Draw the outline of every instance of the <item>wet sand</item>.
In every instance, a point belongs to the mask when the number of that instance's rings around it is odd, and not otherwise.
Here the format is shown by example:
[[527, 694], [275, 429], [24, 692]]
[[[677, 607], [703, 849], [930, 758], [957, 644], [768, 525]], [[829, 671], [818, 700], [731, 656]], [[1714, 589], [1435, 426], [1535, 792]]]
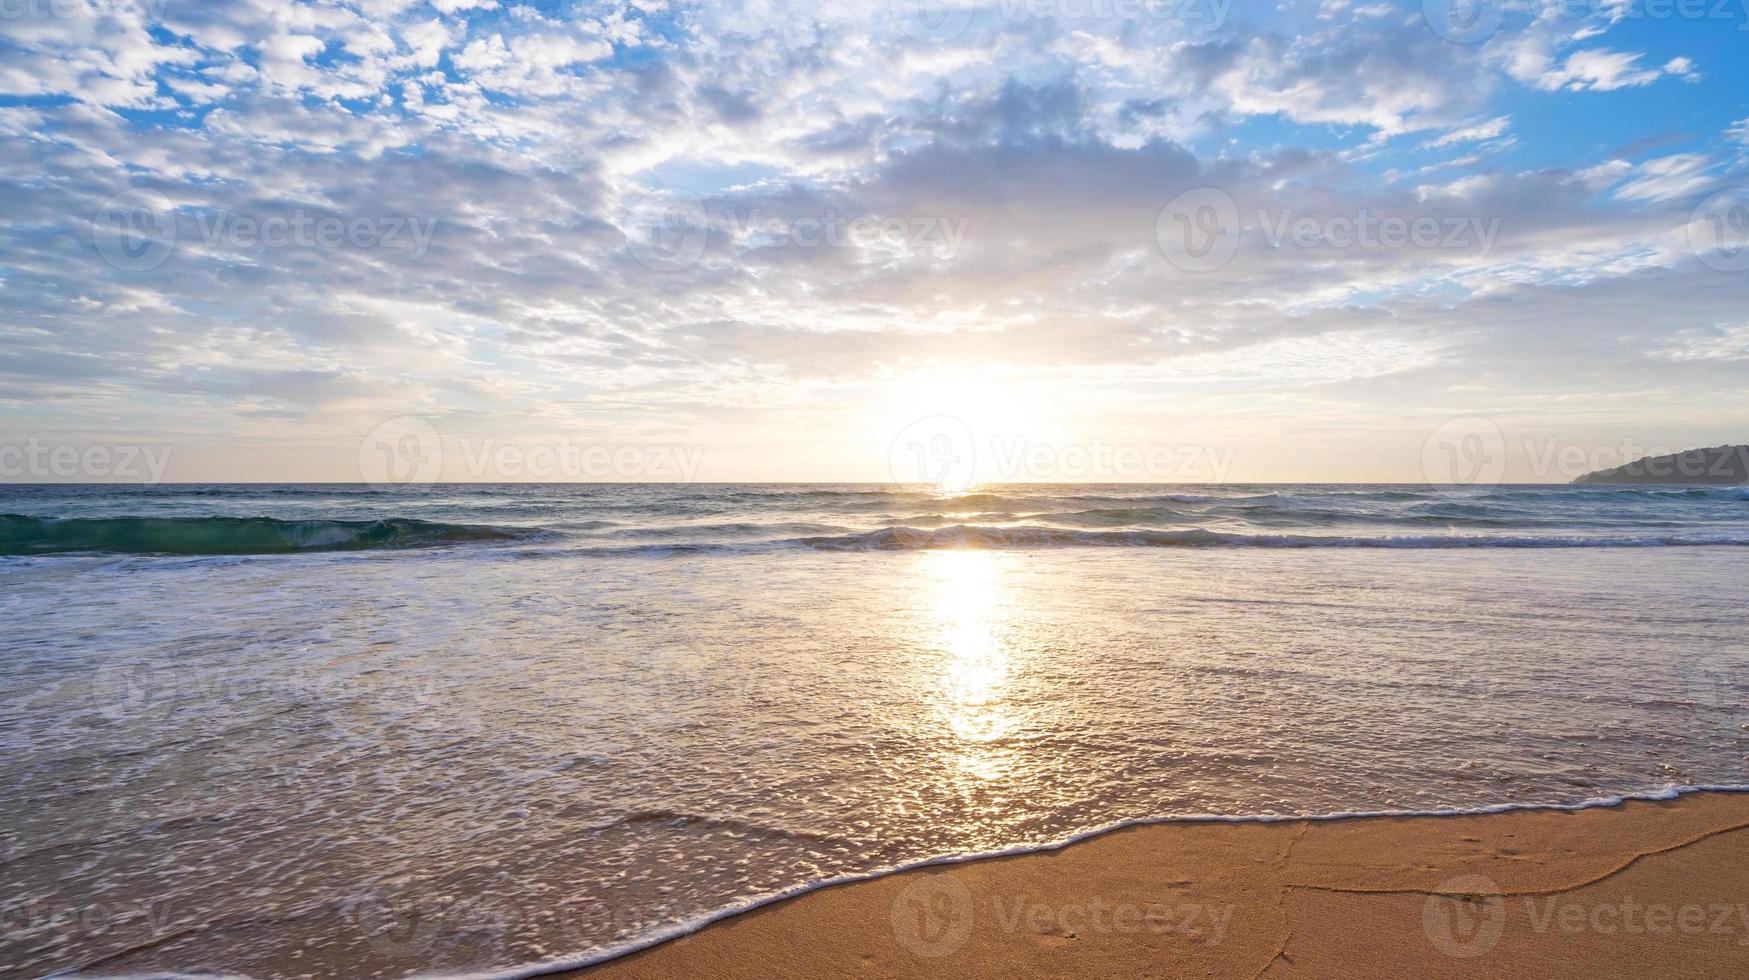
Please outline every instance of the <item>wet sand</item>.
[[1522, 811], [1476, 816], [1363, 818], [1269, 823], [1173, 823], [1119, 830], [1052, 852], [932, 867], [817, 891], [719, 922], [679, 940], [572, 974], [591, 978], [921, 976], [998, 977], [1557, 977], [1670, 976], [1736, 978], [1749, 976], [1749, 794], [1703, 792], [1668, 802], [1637, 802], [1577, 811]]

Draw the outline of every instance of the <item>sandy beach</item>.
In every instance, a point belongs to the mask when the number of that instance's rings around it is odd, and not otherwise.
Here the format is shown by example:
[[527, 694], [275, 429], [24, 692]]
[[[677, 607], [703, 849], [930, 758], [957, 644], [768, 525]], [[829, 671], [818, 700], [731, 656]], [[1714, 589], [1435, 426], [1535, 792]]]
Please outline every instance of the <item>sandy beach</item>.
[[1190, 822], [1127, 828], [1051, 852], [932, 867], [821, 890], [728, 919], [681, 939], [571, 975], [595, 978], [871, 976], [1456, 977], [1749, 976], [1749, 794], [1702, 793], [1667, 802], [1640, 802], [1575, 811], [1517, 811], [1486, 815], [1247, 823]]

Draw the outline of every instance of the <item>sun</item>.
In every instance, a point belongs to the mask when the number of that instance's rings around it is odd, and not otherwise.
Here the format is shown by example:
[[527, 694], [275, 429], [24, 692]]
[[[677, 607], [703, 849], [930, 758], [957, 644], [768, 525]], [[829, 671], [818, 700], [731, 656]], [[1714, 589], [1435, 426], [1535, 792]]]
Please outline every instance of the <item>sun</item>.
[[888, 419], [887, 430], [895, 433], [890, 445], [889, 470], [895, 482], [927, 485], [942, 493], [961, 493], [977, 484], [1015, 479], [1013, 474], [1004, 472], [1005, 448], [1028, 433], [1030, 412], [1023, 389], [988, 372], [923, 371], [894, 385], [883, 415]]

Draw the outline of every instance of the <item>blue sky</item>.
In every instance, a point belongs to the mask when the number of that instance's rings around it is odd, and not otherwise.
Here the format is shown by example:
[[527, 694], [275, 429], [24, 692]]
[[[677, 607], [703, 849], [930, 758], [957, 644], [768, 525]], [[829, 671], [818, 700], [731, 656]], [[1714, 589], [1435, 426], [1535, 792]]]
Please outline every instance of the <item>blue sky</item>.
[[[172, 447], [171, 480], [356, 480], [371, 433], [414, 425], [444, 446], [446, 479], [509, 477], [452, 465], [458, 446], [693, 446], [700, 479], [886, 480], [893, 443], [919, 419], [945, 416], [986, 441], [1216, 448], [1230, 455], [1229, 480], [1420, 480], [1437, 433], [1478, 426], [1506, 449], [1511, 479], [1569, 479], [1532, 458], [1553, 444], [1585, 452], [1749, 441], [1739, 395], [1749, 356], [1749, 277], [1736, 249], [1749, 235], [1749, 17], [1743, 0], [1539, 3], [1398, 3], [1227, 4], [1218, 0], [1009, 0], [973, 5], [664, 2], [11, 0], [0, 13], [0, 445]], [[1074, 477], [1033, 471], [984, 478]]]

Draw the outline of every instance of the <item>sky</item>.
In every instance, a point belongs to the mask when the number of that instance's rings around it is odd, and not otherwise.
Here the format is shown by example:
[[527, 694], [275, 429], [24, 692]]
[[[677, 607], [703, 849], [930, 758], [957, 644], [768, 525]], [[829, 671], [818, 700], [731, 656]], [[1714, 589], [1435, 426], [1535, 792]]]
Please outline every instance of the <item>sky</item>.
[[1211, 0], [883, 0], [868, 3], [533, 0], [0, 0], [0, 481], [404, 481], [434, 480], [1559, 482], [1654, 451], [1749, 441], [1749, 0], [1323, 2], [1256, 4]]

